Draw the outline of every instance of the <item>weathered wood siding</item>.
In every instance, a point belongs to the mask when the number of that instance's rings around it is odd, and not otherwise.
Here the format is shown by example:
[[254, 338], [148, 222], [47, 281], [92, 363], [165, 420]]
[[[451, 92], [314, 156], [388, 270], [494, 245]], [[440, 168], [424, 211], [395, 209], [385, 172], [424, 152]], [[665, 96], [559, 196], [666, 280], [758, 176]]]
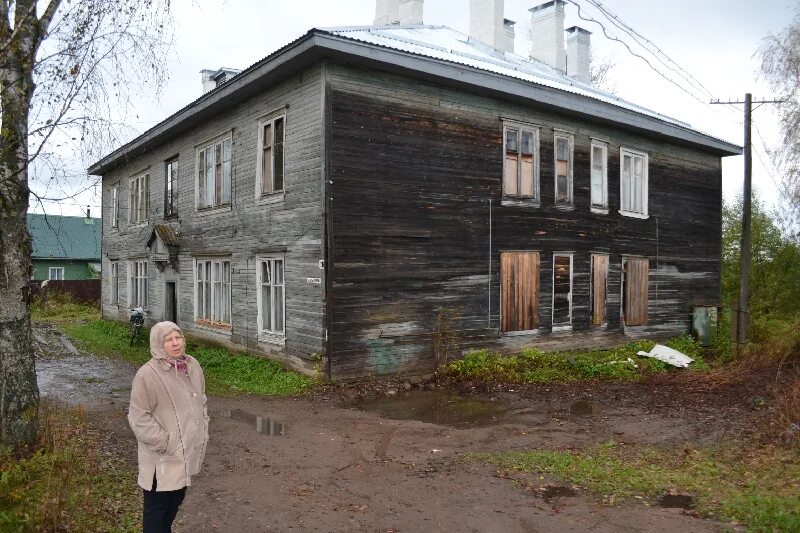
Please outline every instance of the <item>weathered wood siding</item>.
[[[620, 334], [620, 274], [622, 256], [638, 256], [650, 259], [648, 325], [625, 328], [627, 335], [662, 335], [688, 332], [692, 304], [718, 304], [721, 218], [721, 168], [719, 156], [611, 126], [379, 72], [340, 66], [331, 69], [331, 155], [332, 229], [333, 235], [331, 373], [334, 378], [373, 374], [430, 371], [434, 368], [436, 316], [443, 309], [455, 310], [458, 316], [454, 326], [462, 346], [519, 344], [519, 337], [500, 337], [500, 253], [506, 251], [540, 252], [539, 333], [528, 340], [547, 339], [551, 330], [553, 252], [573, 253], [572, 330], [583, 338], [592, 327], [598, 336]], [[540, 208], [502, 205], [503, 118], [540, 126]], [[620, 145], [649, 154], [649, 219], [641, 220], [619, 215]], [[554, 128], [574, 134], [574, 208], [566, 210], [554, 207]], [[590, 138], [608, 141], [608, 215], [590, 212]], [[591, 326], [590, 271], [591, 253], [609, 254], [606, 327]]]
[[[103, 178], [103, 317], [128, 320], [127, 260], [146, 257], [145, 245], [155, 223], [168, 223], [175, 229], [181, 242], [178, 273], [168, 267], [160, 273], [153, 262], [149, 263], [148, 311], [150, 320], [161, 320], [164, 312], [164, 285], [168, 280], [177, 282], [179, 326], [193, 335], [218, 341], [223, 344], [273, 356], [300, 365], [323, 350], [324, 333], [323, 312], [323, 285], [306, 283], [308, 277], [318, 278], [323, 275], [318, 263], [322, 256], [322, 187], [323, 157], [321, 68], [316, 66], [286, 80], [194, 129], [147, 153], [142, 154]], [[196, 145], [226, 131], [232, 131], [233, 147], [232, 200], [231, 207], [204, 212], [195, 210], [195, 171]], [[199, 327], [194, 320], [194, 259], [211, 256], [229, 256], [231, 261], [232, 329], [228, 332]], [[286, 346], [260, 342], [257, 335], [256, 258], [263, 253], [285, 251]], [[284, 195], [263, 200], [255, 197], [257, 122], [265, 113], [282, 109], [286, 117]], [[145, 171], [150, 173], [150, 209], [147, 223], [131, 226], [128, 222], [129, 178]], [[178, 156], [178, 218], [163, 220], [165, 160]], [[120, 305], [110, 305], [110, 260], [120, 260]], [[112, 228], [110, 221], [110, 186], [119, 182], [120, 228]]]

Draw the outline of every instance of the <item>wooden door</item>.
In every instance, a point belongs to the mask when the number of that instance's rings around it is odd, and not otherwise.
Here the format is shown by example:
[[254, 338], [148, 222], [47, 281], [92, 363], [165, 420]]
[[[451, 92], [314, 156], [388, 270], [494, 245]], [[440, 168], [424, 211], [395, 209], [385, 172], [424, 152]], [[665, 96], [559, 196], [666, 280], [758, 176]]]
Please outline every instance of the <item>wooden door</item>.
[[539, 254], [535, 252], [506, 252], [501, 254], [501, 331], [506, 332], [536, 330], [539, 326], [539, 308], [538, 304], [539, 286]]
[[165, 308], [164, 319], [171, 322], [177, 323], [177, 309], [176, 286], [176, 282], [166, 282], [165, 287]]
[[648, 294], [649, 272], [649, 260], [645, 258], [628, 258], [624, 260], [623, 268], [624, 278], [623, 282], [624, 300], [624, 321], [625, 325], [646, 325], [648, 316]]
[[601, 325], [606, 323], [607, 280], [608, 266], [608, 255], [592, 254], [591, 303], [592, 307], [591, 320], [591, 325]]

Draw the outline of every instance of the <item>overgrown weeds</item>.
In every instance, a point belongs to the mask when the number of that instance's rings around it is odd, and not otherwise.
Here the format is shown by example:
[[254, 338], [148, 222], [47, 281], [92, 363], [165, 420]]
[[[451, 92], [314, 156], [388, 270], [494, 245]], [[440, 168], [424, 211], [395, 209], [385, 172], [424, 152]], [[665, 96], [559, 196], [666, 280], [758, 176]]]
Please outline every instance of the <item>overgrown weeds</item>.
[[[659, 360], [637, 356], [637, 351], [650, 351], [656, 343], [646, 340], [639, 340], [614, 349], [585, 352], [544, 352], [534, 349], [527, 349], [516, 355], [504, 355], [486, 350], [469, 353], [463, 358], [448, 365], [449, 376], [456, 380], [478, 380], [491, 382], [530, 383], [565, 382], [592, 379], [639, 379], [648, 374], [667, 371], [671, 366]], [[669, 341], [665, 344], [676, 349], [695, 359], [689, 368], [697, 371], [708, 370], [708, 365], [703, 358], [701, 348], [690, 336], [680, 336]]]
[[800, 531], [800, 497], [800, 451], [765, 446], [756, 450], [743, 447], [661, 449], [652, 447], [628, 446], [614, 442], [606, 442], [586, 451], [537, 450], [532, 451], [472, 454], [472, 456], [497, 466], [503, 470], [549, 475], [579, 486], [601, 497], [607, 505], [636, 497], [651, 501], [664, 492], [690, 493], [695, 498], [698, 512], [705, 515], [745, 523], [750, 531]]
[[82, 411], [41, 403], [39, 437], [36, 448], [23, 456], [16, 456], [8, 449], [0, 450], [0, 530], [9, 532], [28, 531], [140, 531], [141, 495], [135, 485], [136, 473], [119, 455], [110, 450], [105, 450], [99, 434], [87, 425]]
[[48, 291], [46, 297], [42, 296], [37, 296], [33, 301], [31, 307], [32, 320], [46, 321], [58, 323], [67, 323], [82, 320], [95, 320], [100, 318], [100, 311], [99, 306], [86, 304], [75, 299], [72, 294], [60, 291]]
[[[273, 361], [233, 352], [223, 348], [207, 346], [189, 339], [186, 350], [199, 361], [204, 370], [208, 394], [227, 395], [239, 392], [267, 395], [291, 395], [303, 393], [314, 385], [313, 379], [285, 369]], [[89, 322], [74, 322], [61, 326], [65, 333], [76, 341], [79, 347], [99, 356], [120, 357], [137, 364], [142, 364], [150, 358], [148, 338], [150, 333], [146, 328], [142, 333], [145, 342], [129, 346], [130, 330], [126, 325], [111, 321], [97, 319]]]

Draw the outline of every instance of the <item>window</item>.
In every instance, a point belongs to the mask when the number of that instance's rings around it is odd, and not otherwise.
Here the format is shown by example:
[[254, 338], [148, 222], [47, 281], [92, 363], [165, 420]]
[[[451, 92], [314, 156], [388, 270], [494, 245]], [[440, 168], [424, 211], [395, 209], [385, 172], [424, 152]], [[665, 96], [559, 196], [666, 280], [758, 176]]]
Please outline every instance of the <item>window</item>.
[[111, 277], [110, 278], [110, 304], [119, 304], [119, 263], [116, 261], [112, 261], [110, 264]]
[[606, 323], [607, 280], [608, 274], [608, 256], [604, 254], [592, 254], [591, 259], [591, 281], [590, 285], [591, 317], [591, 324], [598, 326]]
[[503, 192], [504, 196], [539, 201], [538, 158], [539, 139], [538, 128], [528, 126], [508, 124], [504, 128], [504, 145]]
[[571, 135], [556, 132], [554, 136], [555, 180], [555, 204], [564, 206], [572, 205], [573, 201], [573, 139]]
[[132, 307], [139, 307], [146, 308], [148, 304], [148, 278], [147, 273], [148, 269], [146, 259], [128, 262], [128, 272], [129, 276], [128, 291], [128, 305]]
[[119, 198], [118, 194], [119, 184], [117, 183], [111, 187], [110, 192], [111, 201], [110, 202], [110, 225], [115, 228], [118, 227], [119, 219]]
[[535, 252], [503, 252], [501, 256], [501, 330], [506, 333], [513, 332], [530, 332], [539, 328], [539, 254]]
[[649, 271], [649, 260], [645, 258], [624, 258], [622, 262], [622, 280], [623, 302], [622, 312], [624, 325], [630, 326], [647, 324], [648, 314], [648, 293]]
[[621, 205], [620, 214], [642, 218], [647, 218], [648, 214], [648, 158], [647, 154], [622, 148], [620, 151], [621, 163], [620, 201]]
[[257, 155], [257, 177], [256, 181], [257, 195], [262, 195], [282, 191], [284, 186], [284, 153], [285, 117], [282, 116], [259, 122], [258, 144], [259, 148]]
[[231, 321], [231, 265], [229, 260], [197, 260], [196, 265], [196, 276], [195, 315], [198, 322], [214, 326], [230, 327]]
[[267, 258], [258, 260], [258, 325], [260, 333], [283, 335], [285, 328], [285, 289], [284, 260], [280, 258]]
[[608, 206], [607, 185], [607, 144], [599, 141], [593, 140], [591, 143], [591, 173], [590, 178], [591, 184], [591, 207], [600, 210], [607, 210]]
[[198, 199], [197, 205], [200, 209], [227, 204], [231, 203], [232, 139], [228, 137], [208, 144], [198, 149], [197, 167]]
[[48, 280], [64, 280], [64, 267], [49, 267], [48, 272]]
[[130, 179], [130, 187], [129, 222], [132, 224], [138, 224], [146, 221], [148, 217], [149, 207], [149, 173]]
[[165, 194], [164, 217], [171, 217], [177, 215], [178, 174], [178, 162], [177, 158], [175, 158], [165, 162]]
[[572, 254], [554, 254], [553, 259], [553, 288], [552, 323], [553, 329], [567, 328], [571, 326], [572, 314]]

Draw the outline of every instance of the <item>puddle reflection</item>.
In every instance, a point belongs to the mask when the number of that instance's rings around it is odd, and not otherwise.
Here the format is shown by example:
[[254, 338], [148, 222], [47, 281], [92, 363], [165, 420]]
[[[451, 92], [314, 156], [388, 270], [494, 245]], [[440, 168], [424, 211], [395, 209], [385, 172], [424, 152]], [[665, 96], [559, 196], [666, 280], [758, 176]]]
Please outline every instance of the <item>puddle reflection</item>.
[[497, 423], [506, 410], [504, 407], [495, 403], [466, 398], [454, 393], [434, 391], [418, 391], [356, 403], [355, 407], [361, 410], [375, 412], [386, 418], [398, 420], [413, 420], [454, 427], [485, 426]]
[[285, 435], [286, 425], [276, 421], [238, 409], [232, 410], [223, 410], [211, 412], [209, 416], [216, 417], [222, 417], [250, 424], [257, 432], [266, 436], [280, 436]]

